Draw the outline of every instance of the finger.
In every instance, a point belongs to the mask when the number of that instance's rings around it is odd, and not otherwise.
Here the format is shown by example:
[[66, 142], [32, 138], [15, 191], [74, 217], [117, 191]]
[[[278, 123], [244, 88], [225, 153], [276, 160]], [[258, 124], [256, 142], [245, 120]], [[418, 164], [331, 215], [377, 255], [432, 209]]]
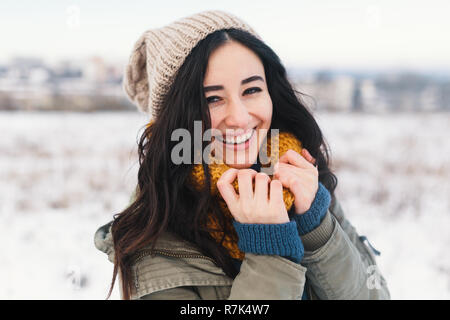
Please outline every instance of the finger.
[[259, 201], [263, 202], [267, 202], [269, 198], [268, 190], [269, 186], [270, 178], [268, 175], [262, 172], [260, 172], [256, 174], [255, 179], [255, 198], [259, 203]]
[[258, 172], [252, 169], [241, 169], [238, 173], [239, 198], [244, 200], [245, 201], [251, 201], [253, 198], [253, 178], [257, 173]]
[[236, 203], [237, 202], [239, 198], [235, 191], [235, 190], [232, 184], [233, 182], [236, 178], [239, 170], [233, 168], [229, 168], [225, 173], [224, 172], [217, 182], [217, 187], [223, 198], [226, 202], [229, 207], [232, 203]]
[[278, 180], [272, 180], [270, 183], [270, 202], [279, 203], [284, 201], [283, 198], [283, 187], [282, 183]]
[[315, 158], [311, 156], [311, 155], [307, 149], [303, 148], [302, 150], [302, 154], [305, 158], [308, 161], [314, 165], [316, 164], [316, 162]]
[[301, 155], [299, 154], [295, 151], [291, 149], [289, 149], [279, 160], [280, 163], [288, 163], [300, 168], [311, 168], [312, 165]]
[[304, 168], [300, 168], [294, 165], [288, 163], [284, 163], [278, 162], [275, 166], [274, 172], [274, 176], [277, 176], [287, 174], [294, 174], [298, 175], [303, 173], [305, 169]]
[[278, 180], [282, 183], [283, 187], [290, 188], [291, 181], [297, 177], [296, 170], [300, 169], [292, 165], [283, 163], [279, 163], [277, 171], [274, 174], [274, 179]]

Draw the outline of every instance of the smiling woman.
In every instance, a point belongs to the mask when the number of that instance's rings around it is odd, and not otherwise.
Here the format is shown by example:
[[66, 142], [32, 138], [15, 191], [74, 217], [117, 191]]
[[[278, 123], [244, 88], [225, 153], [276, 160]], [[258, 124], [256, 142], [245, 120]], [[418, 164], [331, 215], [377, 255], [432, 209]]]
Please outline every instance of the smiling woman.
[[[329, 168], [328, 149], [320, 128], [287, 79], [286, 70], [273, 50], [265, 44], [257, 33], [241, 19], [222, 11], [205, 11], [174, 22], [166, 27], [146, 31], [135, 43], [124, 79], [124, 87], [128, 96], [141, 111], [151, 114], [152, 119], [141, 136], [138, 147], [139, 160], [138, 185], [128, 207], [114, 216], [114, 220], [98, 229], [95, 238], [96, 247], [105, 252], [114, 264], [112, 288], [118, 274], [121, 287], [121, 294], [123, 299], [379, 299], [390, 298], [385, 279], [376, 270], [375, 257], [346, 218], [334, 194], [338, 180]], [[203, 131], [214, 129], [221, 132], [214, 141], [214, 157], [222, 157], [223, 163], [175, 164], [170, 157], [176, 143], [171, 140], [173, 131], [182, 128], [195, 136], [195, 121], [201, 121]], [[260, 151], [266, 148], [269, 155], [269, 166], [276, 171], [267, 172]]]
[[[213, 52], [209, 59], [204, 81], [204, 91], [208, 102], [211, 119], [211, 128], [219, 130], [223, 135], [223, 140], [217, 142], [213, 137], [213, 153], [217, 159], [222, 159], [232, 168], [248, 168], [255, 162], [260, 148], [270, 127], [272, 114], [272, 101], [266, 84], [264, 67], [258, 56], [251, 50], [237, 41], [232, 41], [226, 33], [228, 41]], [[209, 85], [219, 83], [221, 85]]]

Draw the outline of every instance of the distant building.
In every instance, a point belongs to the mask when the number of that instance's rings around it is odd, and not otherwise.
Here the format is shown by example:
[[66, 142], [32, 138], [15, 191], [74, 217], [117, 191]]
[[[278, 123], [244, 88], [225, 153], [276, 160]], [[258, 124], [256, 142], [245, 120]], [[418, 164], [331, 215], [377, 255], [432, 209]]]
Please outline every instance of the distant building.
[[388, 105], [384, 101], [382, 95], [377, 88], [374, 80], [370, 79], [364, 79], [360, 82], [361, 98], [361, 109], [366, 112], [376, 113], [377, 112], [384, 112], [388, 111]]
[[[11, 60], [8, 64], [0, 66], [0, 109], [17, 110], [61, 110], [136, 110], [127, 99], [122, 88], [122, 78], [125, 65], [124, 61], [108, 62], [100, 56], [94, 56], [86, 60], [68, 59], [47, 63], [38, 58], [28, 57], [18, 57]], [[288, 69], [288, 78], [306, 106], [311, 111], [361, 112], [424, 111], [450, 110], [450, 78], [414, 73], [397, 72], [383, 73], [379, 75], [322, 70], [318, 71], [310, 70], [304, 71]]]
[[439, 98], [440, 94], [439, 92], [439, 88], [437, 85], [433, 85], [429, 84], [431, 85], [426, 86], [424, 90], [420, 93], [420, 99], [421, 110], [428, 111], [437, 111], [441, 108]]
[[349, 76], [342, 75], [334, 76], [325, 72], [321, 72], [313, 79], [309, 79], [309, 82], [304, 81], [296, 84], [296, 87], [300, 90], [313, 97], [314, 109], [333, 111], [349, 111], [352, 109], [354, 96], [354, 79]]
[[104, 60], [100, 57], [93, 57], [89, 59], [88, 60], [83, 69], [83, 78], [87, 81], [91, 82], [92, 83], [102, 83], [107, 81], [108, 72], [107, 71], [107, 67]]

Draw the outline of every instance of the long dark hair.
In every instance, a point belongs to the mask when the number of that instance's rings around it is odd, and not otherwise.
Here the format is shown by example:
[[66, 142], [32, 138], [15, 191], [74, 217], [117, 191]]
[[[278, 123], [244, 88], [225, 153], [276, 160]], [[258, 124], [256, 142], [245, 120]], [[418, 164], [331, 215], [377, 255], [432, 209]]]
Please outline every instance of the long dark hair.
[[[211, 182], [207, 164], [203, 163], [203, 167], [206, 173], [205, 187], [201, 193], [189, 185], [188, 180], [193, 164], [173, 164], [170, 157], [172, 148], [177, 142], [171, 141], [171, 133], [178, 128], [184, 128], [194, 134], [194, 120], [202, 121], [204, 130], [211, 128], [209, 109], [203, 90], [203, 82], [209, 57], [215, 49], [231, 40], [237, 41], [252, 50], [263, 62], [268, 89], [273, 103], [272, 128], [293, 133], [317, 161], [319, 172], [319, 179], [333, 196], [338, 180], [329, 168], [329, 149], [315, 120], [301, 99], [301, 93], [293, 89], [287, 77], [286, 71], [279, 58], [273, 50], [264, 43], [246, 31], [232, 28], [212, 33], [198, 43], [186, 58], [176, 75], [174, 80], [152, 125], [146, 127], [138, 142], [139, 171], [135, 198], [126, 209], [114, 216], [112, 231], [115, 252], [113, 277], [108, 297], [112, 291], [117, 274], [120, 272], [123, 299], [130, 299], [132, 286], [131, 267], [133, 254], [138, 250], [149, 245], [153, 248], [159, 236], [167, 230], [196, 245], [202, 253], [212, 258], [219, 267], [230, 277], [234, 278], [238, 273], [227, 250], [212, 237], [206, 225], [208, 214], [213, 213], [217, 218], [220, 226], [225, 232], [229, 232], [224, 214], [216, 201], [209, 192]], [[194, 163], [193, 154], [190, 162]]]

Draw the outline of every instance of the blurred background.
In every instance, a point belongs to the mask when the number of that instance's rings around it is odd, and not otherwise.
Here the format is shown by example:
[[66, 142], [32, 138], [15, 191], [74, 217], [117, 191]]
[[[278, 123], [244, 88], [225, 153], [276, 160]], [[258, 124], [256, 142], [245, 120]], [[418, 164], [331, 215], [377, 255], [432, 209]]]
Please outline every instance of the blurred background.
[[[306, 94], [305, 101], [317, 120], [331, 149], [332, 167], [338, 178], [337, 195], [349, 220], [381, 254], [376, 260], [387, 281], [393, 299], [450, 299], [450, 160], [450, 42], [445, 40], [450, 29], [450, 2], [442, 0], [412, 1], [359, 0], [337, 1], [188, 1], [174, 0], [166, 4], [154, 1], [56, 1], [2, 0], [0, 7], [0, 299], [105, 299], [109, 288], [113, 267], [104, 254], [94, 247], [93, 236], [98, 227], [112, 220], [112, 216], [125, 208], [137, 180], [137, 140], [149, 118], [139, 112], [126, 98], [121, 88], [123, 70], [134, 43], [145, 30], [160, 27], [182, 17], [207, 9], [222, 9], [234, 14], [248, 22], [281, 58], [296, 89]], [[111, 298], [120, 298], [116, 287]]]

